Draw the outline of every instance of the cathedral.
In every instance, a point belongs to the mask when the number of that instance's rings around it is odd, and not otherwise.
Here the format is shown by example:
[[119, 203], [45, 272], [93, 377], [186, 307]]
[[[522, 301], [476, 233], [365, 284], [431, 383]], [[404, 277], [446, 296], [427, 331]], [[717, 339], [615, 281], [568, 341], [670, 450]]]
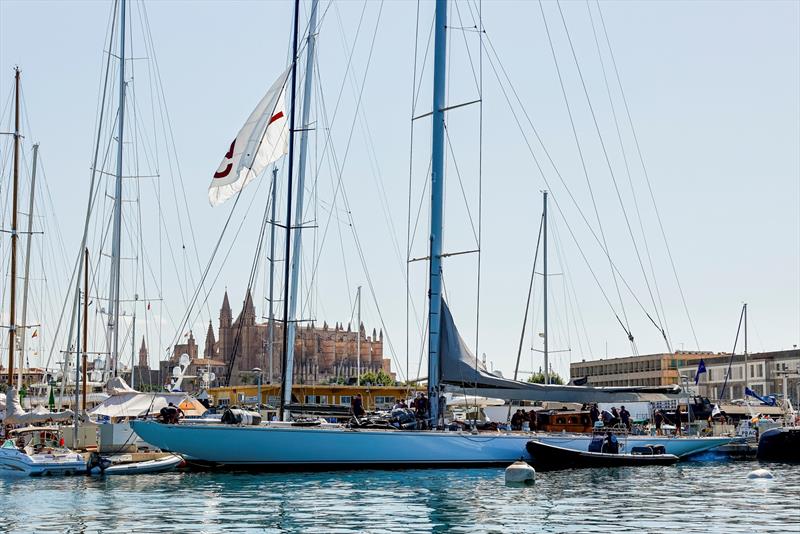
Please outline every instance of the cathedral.
[[[175, 346], [170, 364], [175, 365], [181, 354], [187, 353], [198, 366], [202, 366], [205, 359], [232, 369], [229, 385], [236, 385], [244, 382], [253, 383], [252, 368], [262, 369], [264, 383], [280, 382], [282, 372], [283, 325], [277, 321], [273, 324], [273, 359], [271, 367], [269, 354], [270, 336], [270, 322], [257, 322], [252, 296], [248, 291], [242, 310], [234, 321], [228, 295], [226, 290], [220, 311], [217, 335], [209, 321], [202, 358], [198, 354], [198, 347], [191, 331], [187, 343]], [[358, 366], [357, 334], [349, 324], [345, 327], [337, 322], [332, 328], [325, 322], [321, 328], [311, 323], [297, 327], [295, 342], [293, 384], [325, 384], [333, 382], [347, 383], [356, 379]], [[360, 363], [361, 373], [382, 370], [394, 378], [390, 365], [391, 360], [383, 357], [383, 332], [377, 333], [374, 328], [368, 337], [362, 323], [360, 327]], [[226, 372], [218, 375], [218, 383], [225, 384]]]

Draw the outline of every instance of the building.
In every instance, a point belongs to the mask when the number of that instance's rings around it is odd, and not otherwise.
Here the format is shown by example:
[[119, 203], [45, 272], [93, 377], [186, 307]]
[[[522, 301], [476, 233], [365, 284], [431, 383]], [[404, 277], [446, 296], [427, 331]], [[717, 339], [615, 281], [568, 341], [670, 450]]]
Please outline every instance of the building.
[[[257, 322], [252, 296], [249, 291], [244, 300], [242, 310], [234, 321], [227, 291], [225, 293], [219, 315], [219, 322], [216, 334], [210, 321], [201, 357], [193, 332], [188, 332], [186, 343], [176, 345], [169, 360], [161, 364], [162, 377], [172, 377], [171, 370], [178, 365], [182, 354], [188, 354], [194, 367], [203, 368], [209, 364], [216, 375], [218, 385], [239, 385], [256, 382], [253, 369], [261, 369], [264, 384], [281, 382], [282, 368], [283, 327], [279, 322]], [[299, 384], [347, 383], [355, 380], [358, 373], [383, 371], [394, 378], [391, 368], [391, 360], [383, 357], [383, 333], [372, 329], [372, 335], [368, 336], [362, 322], [358, 332], [337, 322], [332, 328], [325, 322], [320, 328], [310, 323], [297, 328], [294, 353], [293, 382]], [[270, 328], [274, 328], [272, 358], [270, 363]], [[186, 374], [195, 374], [191, 367]], [[360, 354], [358, 349], [360, 331]], [[229, 372], [230, 380], [226, 382]]]
[[[788, 350], [749, 354], [747, 358], [747, 377], [745, 377], [745, 358], [743, 354], [735, 354], [732, 359], [730, 354], [718, 354], [704, 360], [706, 372], [700, 374], [697, 389], [698, 394], [708, 397], [713, 400], [726, 400], [741, 399], [745, 397], [745, 385], [759, 395], [783, 395], [783, 379], [786, 374], [788, 395], [796, 407], [800, 404], [800, 349]], [[697, 368], [697, 364], [680, 366], [681, 375], [688, 377], [693, 387]]]
[[[292, 402], [306, 405], [338, 407], [349, 408], [352, 399], [357, 393], [362, 395], [364, 408], [368, 410], [391, 409], [397, 400], [413, 398], [416, 391], [405, 386], [344, 385], [330, 384], [328, 385], [294, 385], [292, 391]], [[215, 404], [222, 407], [226, 406], [258, 403], [258, 385], [242, 385], [236, 386], [214, 388], [209, 391], [213, 398]], [[275, 384], [261, 386], [261, 404], [277, 407], [280, 402], [280, 384]]]
[[599, 387], [641, 386], [665, 386], [679, 383], [679, 368], [693, 365], [696, 367], [700, 359], [709, 359], [715, 357], [715, 353], [700, 351], [678, 351], [674, 353], [659, 353], [655, 354], [576, 362], [570, 364], [570, 379], [588, 378], [588, 385]]

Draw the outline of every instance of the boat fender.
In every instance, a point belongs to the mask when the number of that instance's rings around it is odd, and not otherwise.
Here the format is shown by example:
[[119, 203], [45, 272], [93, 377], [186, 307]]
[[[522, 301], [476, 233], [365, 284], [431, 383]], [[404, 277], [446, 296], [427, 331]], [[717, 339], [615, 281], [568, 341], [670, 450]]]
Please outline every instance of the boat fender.
[[508, 484], [527, 484], [535, 482], [535, 469], [522, 460], [518, 460], [508, 467], [505, 471], [505, 482]]
[[747, 476], [748, 479], [773, 479], [774, 477], [772, 473], [769, 470], [761, 468], [750, 472]]

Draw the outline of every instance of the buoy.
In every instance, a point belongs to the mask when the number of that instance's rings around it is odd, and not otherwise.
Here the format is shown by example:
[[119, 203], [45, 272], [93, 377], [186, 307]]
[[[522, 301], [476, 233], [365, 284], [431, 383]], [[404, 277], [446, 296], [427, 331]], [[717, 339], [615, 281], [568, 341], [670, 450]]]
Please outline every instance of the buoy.
[[758, 469], [750, 472], [747, 477], [749, 479], [770, 479], [774, 478], [773, 474], [769, 470], [761, 468], [763, 469]]
[[505, 479], [506, 483], [522, 484], [529, 483], [533, 483], [535, 480], [535, 469], [525, 462], [526, 461], [519, 460], [510, 465], [505, 471]]

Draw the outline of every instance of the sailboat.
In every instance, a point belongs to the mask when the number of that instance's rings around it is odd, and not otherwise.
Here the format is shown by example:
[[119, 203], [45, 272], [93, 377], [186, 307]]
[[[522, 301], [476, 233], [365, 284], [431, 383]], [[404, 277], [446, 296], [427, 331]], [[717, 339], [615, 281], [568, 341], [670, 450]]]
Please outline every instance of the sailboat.
[[[446, 48], [447, 0], [436, 0], [435, 11], [432, 140], [429, 295], [428, 382], [430, 430], [356, 429], [338, 425], [300, 426], [289, 421], [288, 405], [291, 395], [292, 343], [284, 342], [284, 376], [281, 410], [284, 421], [248, 426], [217, 424], [166, 424], [145, 420], [131, 422], [134, 431], [146, 441], [164, 450], [180, 453], [189, 461], [229, 466], [318, 468], [325, 467], [367, 468], [377, 467], [506, 465], [520, 459], [532, 459], [526, 448], [530, 433], [459, 431], [438, 430], [445, 390], [451, 387], [477, 389], [477, 394], [509, 399], [528, 399], [588, 402], [676, 399], [681, 391], [678, 386], [659, 388], [601, 388], [531, 384], [500, 378], [488, 372], [470, 351], [459, 334], [442, 292], [442, 255]], [[668, 438], [642, 436], [630, 438], [633, 446], [640, 438], [643, 444], [663, 445], [667, 453], [681, 457], [725, 444], [730, 438]], [[537, 435], [541, 442], [586, 450], [591, 436]], [[295, 0], [291, 78], [294, 85], [297, 55], [299, 0]], [[293, 84], [289, 123], [289, 184], [292, 180], [294, 114], [295, 102]], [[312, 0], [307, 53], [313, 53], [317, 0]], [[254, 145], [260, 147], [273, 114], [265, 112], [260, 135]], [[233, 167], [239, 137], [226, 155]], [[289, 279], [287, 275], [283, 281], [290, 304]], [[219, 172], [227, 174], [231, 170], [224, 160]], [[291, 325], [285, 310], [284, 327]], [[313, 62], [307, 61], [307, 70]]]

